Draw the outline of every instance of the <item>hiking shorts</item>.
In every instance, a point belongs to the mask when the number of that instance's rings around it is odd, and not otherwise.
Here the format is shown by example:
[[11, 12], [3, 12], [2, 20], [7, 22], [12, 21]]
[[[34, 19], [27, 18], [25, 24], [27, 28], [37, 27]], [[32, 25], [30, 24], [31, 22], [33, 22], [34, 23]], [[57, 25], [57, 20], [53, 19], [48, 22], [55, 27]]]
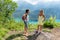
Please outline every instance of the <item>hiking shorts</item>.
[[28, 28], [28, 22], [24, 20], [25, 27]]

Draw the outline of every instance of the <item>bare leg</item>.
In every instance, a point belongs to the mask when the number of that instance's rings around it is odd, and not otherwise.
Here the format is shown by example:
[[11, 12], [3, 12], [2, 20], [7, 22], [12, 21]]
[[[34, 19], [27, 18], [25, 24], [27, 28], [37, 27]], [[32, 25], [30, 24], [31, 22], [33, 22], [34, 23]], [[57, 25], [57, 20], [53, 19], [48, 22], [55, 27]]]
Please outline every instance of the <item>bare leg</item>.
[[25, 27], [24, 30], [24, 35], [28, 36], [28, 31], [27, 30], [29, 29]]
[[39, 29], [39, 24], [37, 27], [36, 33], [38, 33]]
[[39, 30], [39, 26], [38, 24], [37, 31]]
[[42, 25], [40, 25], [39, 27], [40, 33], [42, 30]]
[[28, 33], [27, 32], [26, 26], [24, 29], [24, 34]]

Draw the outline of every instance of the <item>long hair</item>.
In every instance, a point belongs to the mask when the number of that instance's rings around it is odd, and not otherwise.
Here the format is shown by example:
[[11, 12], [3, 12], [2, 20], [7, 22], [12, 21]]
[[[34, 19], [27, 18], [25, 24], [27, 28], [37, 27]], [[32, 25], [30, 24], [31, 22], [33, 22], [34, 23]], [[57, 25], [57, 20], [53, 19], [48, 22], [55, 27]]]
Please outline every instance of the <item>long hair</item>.
[[44, 15], [44, 11], [42, 10], [40, 10], [39, 16], [41, 16], [46, 17]]

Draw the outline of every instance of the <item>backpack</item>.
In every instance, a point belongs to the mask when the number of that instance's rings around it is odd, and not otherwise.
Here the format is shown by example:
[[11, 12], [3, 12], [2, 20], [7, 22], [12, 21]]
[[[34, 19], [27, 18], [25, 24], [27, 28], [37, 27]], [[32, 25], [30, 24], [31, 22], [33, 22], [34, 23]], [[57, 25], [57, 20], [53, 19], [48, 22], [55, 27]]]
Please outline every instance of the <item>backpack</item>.
[[24, 16], [22, 16], [22, 20], [25, 20]]

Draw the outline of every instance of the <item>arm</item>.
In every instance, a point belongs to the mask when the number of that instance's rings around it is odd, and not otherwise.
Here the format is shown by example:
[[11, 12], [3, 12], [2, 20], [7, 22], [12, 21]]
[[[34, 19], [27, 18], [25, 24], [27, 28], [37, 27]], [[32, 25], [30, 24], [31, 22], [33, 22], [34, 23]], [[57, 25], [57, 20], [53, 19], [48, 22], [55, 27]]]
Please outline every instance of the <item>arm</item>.
[[42, 21], [45, 21], [45, 15], [43, 15], [44, 20]]

